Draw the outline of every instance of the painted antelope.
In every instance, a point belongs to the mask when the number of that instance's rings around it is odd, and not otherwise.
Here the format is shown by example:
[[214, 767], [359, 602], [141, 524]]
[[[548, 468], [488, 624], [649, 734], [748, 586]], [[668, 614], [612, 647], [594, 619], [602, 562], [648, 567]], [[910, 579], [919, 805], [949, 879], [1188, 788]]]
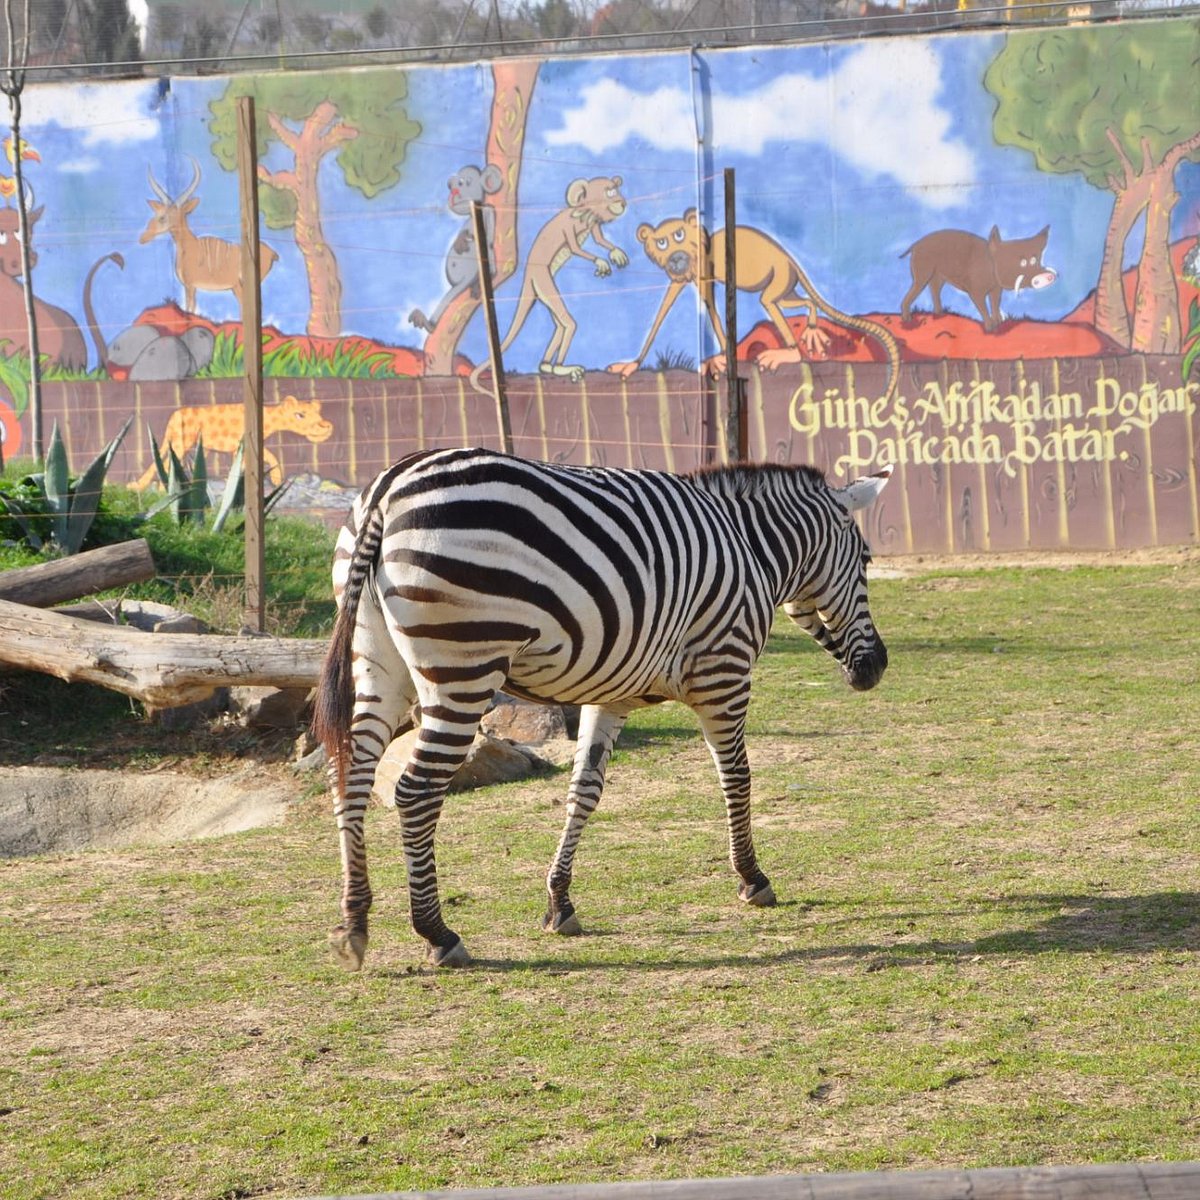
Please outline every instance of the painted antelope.
[[[185, 297], [184, 306], [187, 311], [195, 312], [196, 291], [232, 291], [239, 304], [241, 300], [241, 248], [239, 244], [210, 236], [197, 236], [188, 226], [188, 218], [200, 202], [194, 195], [201, 179], [201, 170], [198, 162], [192, 157], [193, 179], [178, 197], [173, 200], [147, 167], [150, 187], [158, 198], [147, 200], [153, 214], [139, 240], [143, 244], [168, 233], [175, 241], [175, 274], [184, 287]], [[277, 252], [264, 244], [259, 245], [259, 267], [261, 276], [265, 277], [278, 257]]]

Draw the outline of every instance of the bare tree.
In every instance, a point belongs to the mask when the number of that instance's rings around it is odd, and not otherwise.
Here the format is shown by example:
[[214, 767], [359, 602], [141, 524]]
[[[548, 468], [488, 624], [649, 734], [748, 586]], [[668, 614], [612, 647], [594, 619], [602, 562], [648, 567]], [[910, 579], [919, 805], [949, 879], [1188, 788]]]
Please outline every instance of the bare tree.
[[9, 101], [12, 151], [20, 236], [24, 303], [28, 330], [30, 366], [30, 408], [33, 456], [40, 460], [44, 455], [44, 446], [40, 378], [40, 358], [31, 274], [32, 264], [29, 246], [29, 225], [22, 167], [21, 102], [29, 56], [30, 0], [24, 0], [22, 28], [19, 40], [15, 34], [11, 0], [5, 0], [5, 25], [7, 37], [7, 63], [0, 86]]

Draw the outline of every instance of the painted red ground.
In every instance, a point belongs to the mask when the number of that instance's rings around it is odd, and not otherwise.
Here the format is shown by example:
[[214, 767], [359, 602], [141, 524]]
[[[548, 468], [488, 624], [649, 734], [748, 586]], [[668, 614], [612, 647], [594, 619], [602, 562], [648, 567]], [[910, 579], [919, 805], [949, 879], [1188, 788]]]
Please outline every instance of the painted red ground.
[[[902, 361], [910, 363], [946, 360], [1002, 361], [1123, 355], [1124, 351], [1094, 328], [1094, 293], [1058, 322], [1019, 319], [1005, 321], [993, 332], [985, 332], [981, 320], [951, 312], [939, 316], [916, 310], [907, 324], [892, 313], [867, 314], [867, 319], [885, 327], [897, 341]], [[424, 375], [424, 353], [413, 348], [392, 346], [354, 335], [334, 339], [285, 334], [272, 326], [264, 327], [264, 351], [291, 345], [306, 357], [332, 359], [340, 353], [382, 354], [389, 369], [404, 376]], [[831, 339], [825, 361], [887, 362], [887, 353], [877, 338], [820, 318], [819, 325]], [[215, 323], [185, 312], [172, 302], [144, 310], [137, 322], [152, 325], [163, 332], [178, 334], [196, 325], [240, 338], [241, 327], [239, 322]], [[771, 322], [761, 319], [739, 342], [738, 358], [753, 361], [763, 350], [780, 348], [783, 342]], [[1197, 240], [1190, 236], [1172, 245], [1172, 257], [1180, 290], [1180, 310], [1184, 326], [1191, 301], [1200, 298], [1200, 288], [1184, 280], [1180, 264]], [[1124, 274], [1127, 305], [1132, 312], [1137, 278], [1136, 267]], [[456, 360], [455, 374], [468, 374], [473, 364], [461, 356]], [[805, 325], [804, 316], [789, 322], [798, 337]], [[742, 319], [762, 313], [747, 304]]]
[[[980, 321], [952, 313], [936, 316], [915, 311], [910, 322], [904, 323], [897, 314], [869, 314], [865, 318], [884, 327], [897, 341], [903, 362], [939, 361], [946, 358], [990, 361], [1101, 356], [1122, 353], [1117, 346], [1086, 323], [1072, 321], [1046, 322], [1025, 319], [1004, 321], [993, 333], [985, 332]], [[877, 337], [836, 326], [822, 318], [818, 323], [832, 340], [825, 360], [842, 361], [887, 362], [887, 354]], [[765, 349], [779, 348], [783, 342], [773, 326], [763, 321], [739, 341], [739, 359], [752, 359]], [[805, 323], [804, 317], [789, 322], [799, 338]]]
[[[985, 332], [981, 320], [950, 313], [937, 317], [928, 312], [913, 311], [911, 322], [904, 324], [896, 314], [871, 314], [867, 318], [885, 327], [897, 340], [903, 362], [937, 361], [945, 358], [998, 361], [1122, 355], [1127, 352], [1094, 328], [1095, 300], [1093, 293], [1057, 323], [1023, 319], [1005, 321], [992, 333]], [[876, 338], [832, 325], [823, 318], [818, 323], [832, 339], [827, 358], [836, 361], [886, 361], [886, 354]], [[1183, 277], [1182, 261], [1198, 240], [1192, 235], [1172, 244], [1171, 255], [1179, 290], [1181, 322], [1186, 331], [1191, 301], [1200, 298], [1200, 288]], [[739, 359], [753, 359], [761, 350], [781, 347], [782, 341], [771, 323], [762, 321], [739, 341]], [[1131, 267], [1123, 277], [1128, 312], [1133, 311], [1138, 271]], [[798, 337], [804, 326], [804, 317], [789, 322]]]

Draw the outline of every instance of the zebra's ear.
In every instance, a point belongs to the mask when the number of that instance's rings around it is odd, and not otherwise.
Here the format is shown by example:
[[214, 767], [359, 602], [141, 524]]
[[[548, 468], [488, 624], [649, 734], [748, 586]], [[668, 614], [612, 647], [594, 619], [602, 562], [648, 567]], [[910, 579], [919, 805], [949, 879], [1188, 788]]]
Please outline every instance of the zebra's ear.
[[851, 513], [864, 509], [874, 502], [892, 475], [894, 464], [889, 464], [878, 472], [857, 479], [842, 488], [832, 490], [840, 503]]

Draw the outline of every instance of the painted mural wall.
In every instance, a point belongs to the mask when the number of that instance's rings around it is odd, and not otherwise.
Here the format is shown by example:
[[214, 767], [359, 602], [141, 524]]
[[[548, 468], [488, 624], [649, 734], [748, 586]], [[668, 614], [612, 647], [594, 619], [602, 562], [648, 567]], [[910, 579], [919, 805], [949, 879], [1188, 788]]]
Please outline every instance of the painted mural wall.
[[754, 457], [817, 463], [838, 479], [896, 462], [900, 483], [875, 512], [874, 540], [893, 551], [1169, 544], [1199, 540], [1197, 488], [1200, 309], [1200, 21], [1180, 18], [1089, 27], [962, 33], [804, 46], [32, 87], [26, 93], [24, 143], [0, 163], [0, 411], [6, 458], [28, 448], [27, 363], [11, 164], [19, 151], [28, 182], [48, 421], [58, 419], [74, 455], [98, 449], [132, 411], [137, 417], [114, 471], [153, 487], [151, 438], [229, 455], [241, 434], [236, 98], [253, 93], [258, 116], [269, 467], [309, 482], [309, 503], [335, 507], [382, 466], [417, 446], [497, 441], [470, 201], [481, 200], [518, 451], [546, 458], [682, 470], [726, 456], [720, 412], [725, 356], [725, 168], [735, 171], [739, 371], [748, 379], [750, 451]]

